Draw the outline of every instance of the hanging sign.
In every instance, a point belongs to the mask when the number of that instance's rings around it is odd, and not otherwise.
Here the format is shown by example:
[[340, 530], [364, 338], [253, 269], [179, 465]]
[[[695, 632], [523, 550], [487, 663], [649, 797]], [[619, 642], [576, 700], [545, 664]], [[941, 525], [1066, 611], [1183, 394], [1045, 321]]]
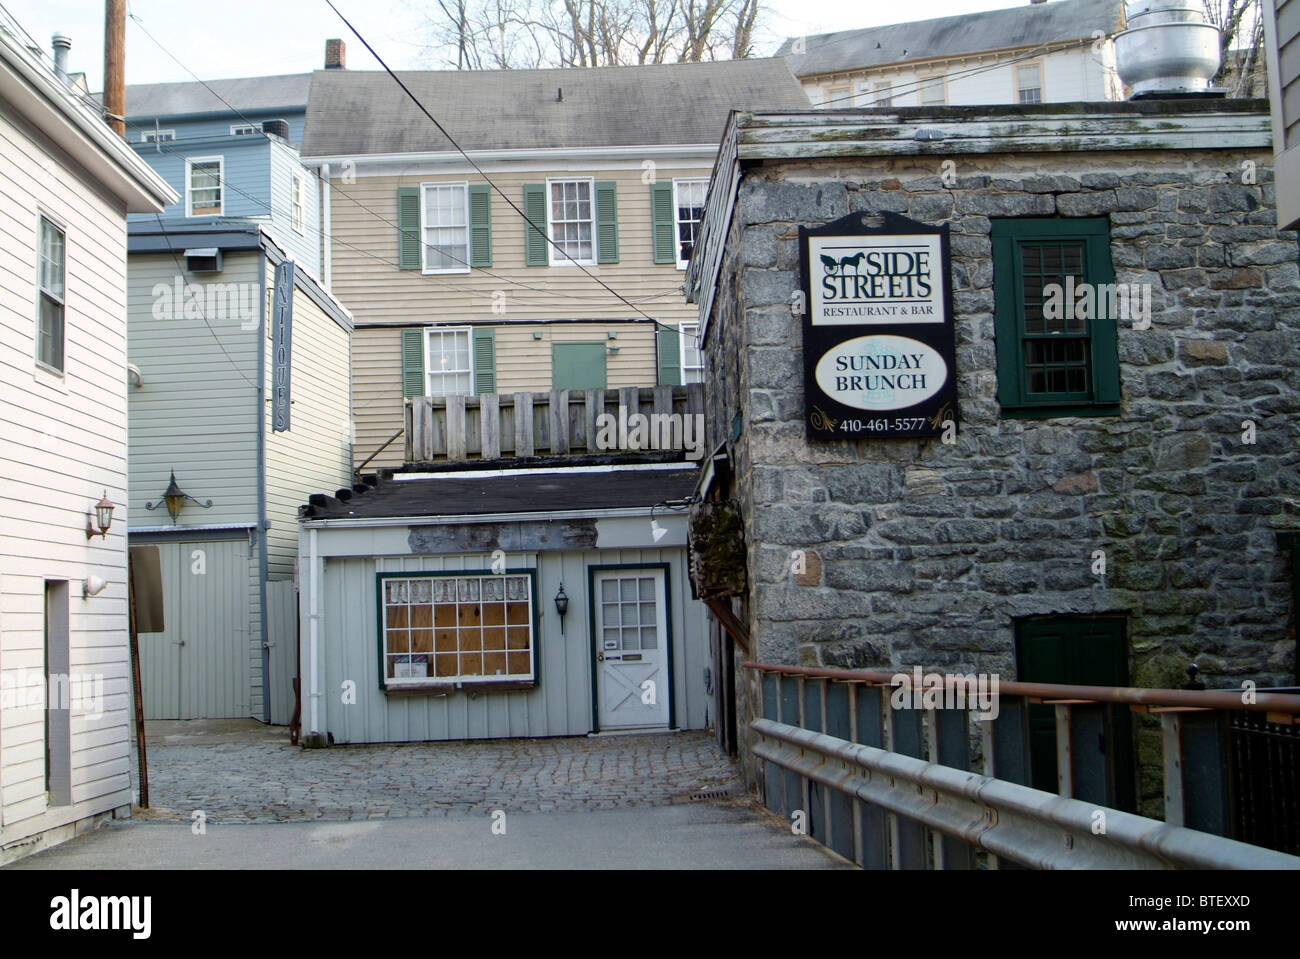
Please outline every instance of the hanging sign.
[[958, 416], [948, 226], [931, 226], [888, 212], [883, 227], [867, 227], [872, 215], [852, 214], [823, 227], [800, 229], [803, 346], [805, 367], [805, 419], [808, 438], [833, 439], [939, 436]]
[[274, 277], [274, 291], [271, 317], [273, 342], [272, 419], [272, 432], [286, 431], [290, 428], [292, 332], [292, 309], [295, 280], [295, 265], [293, 260], [285, 259], [277, 265]]

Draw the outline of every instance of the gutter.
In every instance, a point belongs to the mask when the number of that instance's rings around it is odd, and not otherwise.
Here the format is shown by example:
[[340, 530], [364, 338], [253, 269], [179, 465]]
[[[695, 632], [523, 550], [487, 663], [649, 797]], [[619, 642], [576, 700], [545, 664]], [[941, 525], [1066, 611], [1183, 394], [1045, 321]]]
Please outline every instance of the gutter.
[[[550, 521], [576, 519], [646, 518], [657, 503], [634, 508], [580, 509], [557, 511], [465, 514], [435, 516], [403, 517], [300, 519], [300, 526], [310, 530], [329, 529], [414, 527], [471, 524]], [[674, 514], [665, 514], [665, 519], [672, 519]]]
[[266, 276], [268, 257], [264, 249], [259, 256], [259, 344], [256, 353], [258, 360], [256, 401], [257, 425], [257, 512], [259, 524], [259, 594], [263, 708], [263, 722], [269, 724], [271, 720], [270, 699], [270, 664], [267, 587], [268, 563], [267, 534], [270, 524], [267, 514], [266, 473], [266, 348], [267, 315]]
[[310, 529], [308, 547], [310, 572], [308, 584], [309, 600], [309, 629], [308, 690], [310, 725], [310, 735], [315, 738], [320, 734], [319, 711], [320, 692], [318, 682], [317, 667], [319, 639], [319, 590], [318, 533], [316, 529]]

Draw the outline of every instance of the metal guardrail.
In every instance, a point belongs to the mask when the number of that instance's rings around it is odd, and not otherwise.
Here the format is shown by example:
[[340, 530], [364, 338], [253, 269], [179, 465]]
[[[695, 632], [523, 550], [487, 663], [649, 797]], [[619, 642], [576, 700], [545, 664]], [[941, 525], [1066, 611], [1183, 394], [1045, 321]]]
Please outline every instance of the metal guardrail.
[[[1228, 817], [1223, 749], [1227, 702], [1268, 713], [1271, 719], [1291, 720], [1300, 714], [1300, 696], [1260, 692], [1250, 704], [1233, 693], [1000, 683], [997, 715], [978, 724], [984, 774], [970, 771], [971, 708], [892, 709], [888, 703], [900, 674], [811, 669], [747, 662], [761, 713], [750, 720], [751, 753], [761, 762], [760, 788], [769, 809], [789, 818], [802, 814], [808, 834], [867, 868], [974, 869], [983, 850], [990, 868], [1015, 864], [1031, 868], [1123, 868], [1300, 869], [1300, 858], [1213, 834], [1214, 825], [1225, 831]], [[1116, 702], [1161, 714], [1163, 732], [1166, 822], [1122, 811], [1099, 800], [1114, 784], [1105, 747], [1106, 715]], [[1034, 702], [1056, 707], [1059, 770], [1057, 794], [1030, 787], [1028, 706]]]

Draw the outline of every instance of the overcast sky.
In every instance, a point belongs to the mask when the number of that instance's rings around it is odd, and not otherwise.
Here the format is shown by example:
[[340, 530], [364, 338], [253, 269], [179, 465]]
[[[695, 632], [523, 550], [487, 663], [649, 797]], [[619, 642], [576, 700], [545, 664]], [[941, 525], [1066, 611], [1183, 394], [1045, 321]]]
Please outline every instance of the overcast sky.
[[[129, 11], [172, 54], [186, 65], [180, 66], [154, 44], [135, 22], [127, 22], [127, 83], [138, 83], [192, 80], [186, 67], [202, 80], [306, 72], [323, 66], [324, 39], [342, 36], [347, 42], [349, 68], [376, 69], [376, 64], [323, 0], [143, 0], [129, 0]], [[783, 38], [1022, 5], [1029, 0], [915, 0], [902, 5], [878, 0], [765, 0], [768, 34], [758, 52], [770, 55]], [[48, 54], [51, 34], [61, 31], [72, 38], [70, 69], [86, 72], [92, 91], [102, 87], [103, 0], [0, 0], [2, 4]], [[433, 0], [335, 0], [336, 4], [393, 68], [428, 68], [436, 65], [422, 57], [423, 45], [418, 38], [422, 6], [434, 7]]]

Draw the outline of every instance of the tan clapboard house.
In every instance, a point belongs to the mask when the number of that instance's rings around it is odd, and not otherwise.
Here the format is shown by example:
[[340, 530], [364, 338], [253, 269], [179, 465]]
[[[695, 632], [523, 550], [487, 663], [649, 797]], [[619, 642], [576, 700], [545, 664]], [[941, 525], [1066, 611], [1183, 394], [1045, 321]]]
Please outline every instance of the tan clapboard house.
[[[319, 71], [313, 77], [303, 150], [304, 162], [319, 168], [325, 188], [325, 281], [356, 318], [353, 343], [354, 464], [363, 462], [403, 429], [403, 403], [407, 397], [668, 385], [700, 379], [694, 311], [685, 304], [682, 282], [722, 130], [732, 109], [806, 109], [809, 102], [783, 59], [585, 69], [401, 73], [402, 80], [474, 161], [469, 161], [385, 72]], [[403, 444], [399, 438], [369, 463], [373, 467], [401, 465]]]

